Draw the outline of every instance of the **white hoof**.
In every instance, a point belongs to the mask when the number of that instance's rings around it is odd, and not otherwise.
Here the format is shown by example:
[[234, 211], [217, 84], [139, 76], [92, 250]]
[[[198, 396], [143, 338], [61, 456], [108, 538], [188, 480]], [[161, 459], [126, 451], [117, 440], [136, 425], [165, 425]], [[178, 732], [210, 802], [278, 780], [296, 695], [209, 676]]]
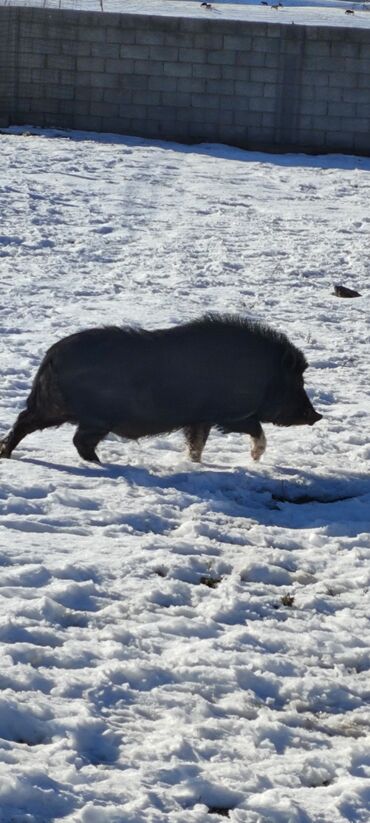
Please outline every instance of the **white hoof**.
[[254, 461], [259, 461], [261, 457], [264, 453], [266, 449], [266, 438], [263, 433], [260, 437], [256, 438], [252, 438], [252, 444], [251, 455]]

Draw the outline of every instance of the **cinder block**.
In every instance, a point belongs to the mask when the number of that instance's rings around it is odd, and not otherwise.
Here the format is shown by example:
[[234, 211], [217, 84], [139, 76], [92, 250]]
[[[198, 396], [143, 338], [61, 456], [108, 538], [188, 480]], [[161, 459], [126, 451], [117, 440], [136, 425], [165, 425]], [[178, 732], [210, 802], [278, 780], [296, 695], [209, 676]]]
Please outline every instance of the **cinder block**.
[[356, 152], [363, 154], [370, 155], [370, 139], [369, 135], [355, 134], [354, 137], [354, 148]]
[[73, 119], [73, 125], [75, 129], [87, 130], [96, 131], [102, 131], [103, 118], [96, 116], [92, 115], [94, 114], [75, 113]]
[[328, 115], [334, 115], [345, 118], [350, 117], [354, 117], [356, 113], [356, 106], [354, 103], [344, 102], [344, 101], [333, 103], [329, 99], [328, 106]]
[[245, 67], [233, 66], [223, 66], [219, 67], [213, 67], [219, 70], [220, 74], [216, 76], [220, 76], [224, 79], [230, 79], [235, 81], [239, 81], [245, 83], [249, 81], [250, 77], [250, 72], [249, 68]]
[[213, 94], [232, 95], [234, 92], [234, 82], [231, 80], [219, 79], [215, 80], [210, 80], [206, 79], [206, 92]]
[[[125, 72], [124, 64], [122, 60], [118, 58], [107, 58], [104, 63], [104, 69], [107, 73], [118, 74]], [[132, 59], [126, 66], [132, 70], [134, 63]]]
[[203, 33], [201, 34], [195, 33], [193, 40], [194, 48], [200, 48], [206, 50], [223, 50], [223, 34], [211, 34]]
[[[354, 114], [360, 118], [370, 118], [370, 103], [363, 101], [354, 105]], [[346, 105], [350, 106], [352, 104], [344, 104], [343, 102], [342, 106]], [[370, 129], [370, 119], [369, 121], [369, 131]]]
[[266, 52], [264, 55], [264, 60], [263, 65], [268, 68], [272, 68], [276, 70], [276, 72], [280, 68], [282, 60], [281, 56], [279, 52], [273, 53]]
[[344, 70], [350, 72], [356, 72], [362, 74], [370, 74], [370, 59], [360, 58], [345, 58], [344, 63]]
[[345, 40], [337, 41], [330, 40], [330, 53], [333, 57], [350, 58], [359, 58], [361, 53], [361, 47], [360, 43], [352, 43]]
[[81, 57], [88, 57], [93, 53], [92, 49], [96, 47], [96, 44], [91, 44], [87, 42], [73, 41], [66, 40], [61, 42], [61, 54], [65, 54], [70, 55]]
[[51, 84], [47, 86], [48, 96], [54, 98], [58, 100], [69, 100], [69, 101], [74, 99], [74, 87], [70, 85], [66, 86], [61, 84]]
[[270, 112], [275, 110], [275, 100], [269, 98], [265, 98], [261, 97], [254, 97], [249, 101], [249, 105], [250, 111], [261, 112]]
[[103, 101], [104, 89], [96, 89], [85, 86], [75, 86], [75, 100], [79, 102], [86, 102], [90, 100]]
[[180, 48], [178, 51], [178, 57], [179, 61], [187, 63], [198, 64], [205, 64], [207, 59], [207, 54], [206, 50], [201, 49], [189, 48]]
[[277, 83], [267, 83], [263, 85], [263, 96], [269, 98], [275, 99], [277, 96], [279, 87], [278, 87]]
[[155, 106], [160, 105], [163, 101], [163, 95], [159, 92], [155, 92], [148, 90], [135, 90], [133, 97], [133, 103], [138, 104], [149, 106]]
[[267, 30], [266, 35], [270, 38], [276, 39], [281, 38], [282, 34], [282, 30], [280, 25], [274, 24], [268, 24], [267, 26]]
[[[68, 114], [71, 119], [76, 112], [80, 112], [82, 108], [88, 115], [89, 111], [89, 103], [82, 103], [81, 101], [69, 100], [59, 100], [59, 114]], [[69, 120], [69, 123], [72, 124], [72, 120]]]
[[147, 106], [133, 103], [128, 104], [121, 104], [119, 110], [119, 115], [123, 117], [136, 118], [145, 118], [147, 113]]
[[[49, 42], [47, 38], [35, 38], [31, 41], [32, 43], [32, 53], [35, 58], [40, 57], [43, 55], [57, 55], [61, 54], [61, 41], [56, 41], [50, 40]], [[28, 52], [22, 49], [19, 53], [19, 58], [22, 63], [23, 60], [27, 54], [27, 62], [29, 58]]]
[[81, 71], [84, 72], [103, 72], [105, 67], [105, 62], [103, 58], [93, 57], [77, 57], [77, 72]]
[[119, 88], [119, 75], [115, 74], [108, 74], [105, 72], [97, 73], [80, 73], [76, 76], [76, 80], [79, 84], [81, 82], [81, 78], [89, 78], [89, 85], [94, 88]]
[[75, 71], [76, 69], [77, 58], [73, 56], [59, 54], [61, 55], [47, 55], [46, 63], [46, 67], [51, 69], [55, 69]]
[[255, 128], [260, 128], [262, 125], [262, 113], [251, 112], [247, 111], [234, 111], [234, 123], [238, 126], [244, 125]]
[[264, 83], [249, 80], [245, 82], [241, 81], [235, 81], [235, 94], [240, 95], [248, 96], [249, 98], [256, 97], [263, 97]]
[[118, 116], [119, 117], [104, 117], [102, 121], [102, 126], [105, 132], [109, 133], [118, 134], [122, 134], [127, 133], [129, 126], [125, 125], [131, 121], [125, 119]]
[[105, 28], [102, 26], [93, 27], [85, 24], [79, 27], [79, 39], [82, 41], [87, 41], [93, 43], [101, 42], [99, 43], [105, 42]]
[[351, 130], [353, 134], [356, 134], [357, 132], [370, 134], [370, 119], [367, 117], [361, 117], [359, 113], [355, 118], [349, 120], [349, 122], [345, 121], [347, 130]]
[[150, 46], [146, 45], [130, 44], [123, 44], [120, 49], [120, 57], [127, 59], [142, 60], [147, 60], [150, 55]]
[[153, 106], [148, 109], [147, 112], [151, 119], [156, 119], [160, 121], [169, 120], [176, 120], [177, 107], [159, 105], [157, 106]]
[[359, 75], [357, 81], [357, 85], [362, 89], [370, 89], [370, 75], [365, 74], [363, 75]]
[[247, 95], [243, 96], [239, 96], [234, 94], [235, 95], [229, 96], [223, 100], [223, 107], [227, 106], [230, 110], [241, 111], [249, 111], [250, 105], [249, 107], [250, 100]]
[[252, 37], [247, 34], [242, 34], [238, 35], [224, 35], [223, 42], [223, 48], [226, 49], [242, 51], [250, 51], [252, 46]]
[[120, 109], [120, 104], [104, 101], [102, 102], [92, 102], [90, 105], [90, 113], [95, 116], [106, 117], [118, 117]]
[[[17, 112], [17, 116], [12, 118], [13, 125], [21, 125], [25, 123], [32, 123], [33, 126], [39, 126], [39, 128], [44, 128], [50, 126], [58, 125], [58, 115], [55, 113], [49, 116], [43, 111], [37, 111], [36, 112], [32, 105], [27, 111], [21, 109]], [[26, 113], [27, 119], [25, 122], [24, 116]], [[62, 115], [59, 116], [62, 120]]]
[[220, 108], [220, 94], [192, 94], [191, 103], [194, 108], [202, 108], [206, 109], [213, 108]]
[[[17, 101], [17, 112], [22, 112], [27, 113], [31, 111], [33, 101], [29, 98], [25, 98], [22, 96], [20, 96]], [[32, 122], [33, 125], [33, 119], [31, 122]]]
[[[18, 50], [20, 55], [30, 54], [34, 53], [35, 47], [34, 42], [35, 44], [35, 39], [28, 36], [20, 36], [18, 40]], [[1, 45], [7, 47], [6, 37]], [[60, 53], [56, 51], [54, 45], [52, 53]], [[8, 32], [5, 33], [8, 34]]]
[[34, 69], [39, 70], [45, 69], [46, 65], [46, 54], [38, 54], [37, 52], [34, 54], [27, 54], [27, 58], [21, 61], [20, 66], [25, 65], [29, 71]]
[[210, 50], [208, 53], [208, 61], [210, 64], [227, 65], [236, 65], [236, 51], [230, 50]]
[[331, 92], [333, 91], [328, 88], [330, 87], [322, 86], [316, 86], [314, 89], [314, 99], [317, 100], [322, 100], [327, 101], [331, 99]]
[[190, 77], [192, 78], [176, 78], [176, 87], [179, 92], [185, 92], [202, 93], [206, 91], [206, 81], [205, 79]]
[[[367, 61], [369, 60], [370, 48], [370, 38], [366, 36], [366, 41], [361, 43], [360, 44], [360, 55], [359, 55], [361, 59], [365, 59]], [[355, 46], [358, 44], [348, 44], [351, 45]], [[354, 55], [352, 56], [356, 56], [358, 55]]]
[[45, 88], [44, 84], [34, 83], [30, 82], [30, 78], [28, 78], [28, 82], [23, 82], [20, 90], [22, 97], [38, 100], [42, 100], [45, 95]]
[[118, 103], [121, 105], [127, 105], [136, 102], [135, 97], [136, 92], [132, 90], [106, 89], [103, 92], [102, 99], [104, 102], [111, 103]]
[[302, 86], [307, 85], [317, 88], [323, 88], [329, 86], [329, 72], [325, 72], [321, 71], [320, 72], [312, 71], [303, 71], [301, 81]]
[[276, 127], [276, 117], [274, 113], [263, 112], [262, 115], [262, 126], [271, 129], [271, 131], [275, 129]]
[[25, 74], [18, 78], [18, 80], [22, 79], [26, 79], [25, 75], [28, 75], [27, 79], [29, 80], [31, 77], [31, 82], [36, 84], [41, 83], [47, 84], [52, 83], [59, 83], [60, 78], [60, 74], [59, 70], [55, 69], [32, 69], [30, 73], [28, 70]]
[[319, 117], [313, 116], [313, 127], [323, 130], [326, 132], [339, 131], [343, 128], [343, 118], [332, 115], [326, 115]]
[[343, 72], [338, 73], [331, 73], [329, 76], [329, 86], [332, 88], [340, 88], [343, 90], [355, 90], [358, 83], [358, 75], [355, 73]]
[[[284, 38], [280, 41], [274, 41], [274, 46], [281, 46], [278, 50], [281, 54], [286, 55], [290, 55], [295, 56], [299, 59], [300, 56], [304, 54], [304, 43], [299, 39], [295, 40]], [[315, 55], [315, 60], [318, 59]]]
[[165, 31], [145, 30], [138, 29], [135, 34], [135, 42], [140, 45], [157, 46], [165, 46]]
[[192, 138], [199, 140], [197, 141], [214, 140], [215, 138], [215, 127], [213, 123], [207, 122], [205, 118], [202, 123], [189, 123], [189, 137]]
[[311, 100], [313, 101], [302, 101], [300, 105], [300, 111], [302, 115], [307, 115], [319, 117], [328, 114], [328, 101]]
[[223, 75], [223, 71], [228, 70], [232, 71], [232, 67], [223, 67], [215, 65], [203, 64], [197, 64], [193, 65], [192, 72], [194, 78], [205, 79], [220, 79]]
[[120, 45], [127, 44], [135, 44], [136, 33], [134, 29], [125, 30], [120, 27], [112, 27], [110, 26], [106, 28], [106, 40], [107, 44], [116, 44]]
[[279, 53], [284, 47], [285, 42], [283, 38], [277, 39], [272, 39], [269, 37], [254, 36], [252, 42], [252, 51], [258, 53], [262, 52], [264, 54], [268, 53], [273, 54]]
[[166, 76], [181, 77], [192, 77], [192, 68], [191, 64], [182, 63], [176, 62], [166, 62], [163, 64], [163, 71]]
[[147, 81], [146, 77], [144, 82], [148, 82], [148, 89], [155, 91], [172, 92], [176, 90], [177, 86], [177, 78], [163, 76], [157, 77], [149, 77]]
[[260, 67], [258, 68], [251, 68], [250, 74], [251, 82], [271, 83], [276, 82], [277, 78], [276, 70], [270, 68], [264, 67]]
[[[116, 43], [93, 43], [89, 44], [90, 52], [92, 58], [117, 59], [120, 57], [120, 45]], [[85, 45], [84, 43], [79, 45]]]
[[123, 76], [119, 76], [117, 85], [119, 89], [128, 90], [142, 90], [148, 88], [148, 77], [144, 75], [138, 75], [129, 73]]
[[191, 34], [186, 34], [183, 32], [169, 32], [165, 31], [165, 45], [170, 46], [176, 46], [180, 48], [194, 48], [194, 36]]
[[236, 58], [235, 63], [237, 67], [242, 67], [244, 66], [250, 68], [260, 66], [264, 66], [265, 62], [265, 56], [263, 52], [236, 52]]
[[83, 114], [87, 115], [94, 110], [94, 106], [101, 102], [101, 100], [95, 100], [93, 96], [88, 100], [77, 100], [77, 99], [69, 101], [68, 102], [71, 111], [75, 114]]
[[35, 112], [40, 112], [57, 113], [59, 110], [59, 101], [41, 96], [40, 97], [33, 95], [32, 100], [32, 110]]
[[178, 61], [178, 53], [179, 51], [177, 47], [165, 46], [151, 46], [149, 50], [149, 59], [157, 61]]
[[159, 61], [139, 60], [134, 60], [134, 70], [135, 74], [142, 74], [150, 76], [160, 76], [164, 74], [165, 68], [165, 64]]
[[219, 139], [224, 143], [230, 143], [240, 148], [251, 150], [253, 147], [248, 139], [247, 130], [244, 126], [232, 126], [232, 132], [226, 128], [225, 129], [221, 123], [219, 133]]
[[326, 135], [324, 131], [312, 128], [307, 130], [301, 129], [298, 130], [298, 140], [300, 145], [304, 148], [314, 150], [321, 150], [325, 149], [326, 141]]
[[191, 104], [191, 98], [192, 96], [190, 92], [165, 92], [161, 94], [160, 104], [165, 106], [178, 107], [189, 107]]
[[333, 151], [347, 151], [353, 149], [353, 135], [345, 130], [342, 130], [337, 132], [334, 131], [329, 133], [326, 137], [326, 145], [331, 147]]

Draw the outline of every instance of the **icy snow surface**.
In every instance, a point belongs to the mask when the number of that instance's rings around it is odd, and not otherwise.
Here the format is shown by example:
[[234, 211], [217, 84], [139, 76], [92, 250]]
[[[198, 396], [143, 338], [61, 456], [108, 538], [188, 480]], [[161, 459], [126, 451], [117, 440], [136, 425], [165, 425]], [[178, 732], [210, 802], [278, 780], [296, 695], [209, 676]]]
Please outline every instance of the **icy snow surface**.
[[[307, 390], [324, 419], [312, 428], [279, 429], [266, 425], [268, 445], [264, 461], [254, 465], [247, 436], [212, 433], [200, 467], [187, 461], [180, 433], [135, 443], [109, 437], [100, 447], [103, 467], [83, 463], [73, 447], [71, 426], [26, 437], [11, 459], [0, 463], [0, 643], [0, 823], [42, 823], [53, 820], [83, 823], [206, 823], [227, 818], [234, 823], [366, 823], [370, 817], [369, 548], [370, 458], [369, 241], [370, 161], [356, 157], [253, 154], [221, 145], [183, 146], [129, 138], [30, 131], [0, 134], [1, 381], [0, 431], [5, 433], [22, 407], [41, 356], [53, 341], [77, 329], [103, 323], [133, 323], [152, 328], [176, 323], [211, 310], [240, 312], [284, 330], [308, 357]], [[333, 296], [333, 282], [357, 288], [362, 297], [349, 301]]]

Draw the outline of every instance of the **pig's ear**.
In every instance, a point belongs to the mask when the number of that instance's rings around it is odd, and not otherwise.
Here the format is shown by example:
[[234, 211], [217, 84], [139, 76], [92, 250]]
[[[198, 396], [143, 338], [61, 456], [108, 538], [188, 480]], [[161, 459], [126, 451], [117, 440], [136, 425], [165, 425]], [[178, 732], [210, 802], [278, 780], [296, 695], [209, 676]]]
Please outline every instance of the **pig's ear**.
[[303, 354], [300, 350], [293, 348], [288, 348], [284, 353], [282, 358], [282, 362], [284, 367], [297, 374], [303, 374], [308, 365], [306, 360]]

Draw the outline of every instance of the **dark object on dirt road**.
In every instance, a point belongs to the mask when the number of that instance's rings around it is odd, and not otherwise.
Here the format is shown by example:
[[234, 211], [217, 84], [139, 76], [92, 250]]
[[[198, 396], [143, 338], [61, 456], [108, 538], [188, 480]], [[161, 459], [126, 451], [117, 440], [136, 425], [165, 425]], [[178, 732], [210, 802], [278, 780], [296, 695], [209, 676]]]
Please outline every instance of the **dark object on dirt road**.
[[356, 291], [341, 285], [334, 285], [334, 290], [333, 294], [338, 297], [347, 298], [351, 298], [360, 297], [361, 295], [360, 293]]
[[210, 430], [214, 426], [226, 433], [235, 432], [248, 433], [252, 439], [252, 458], [258, 461], [267, 444], [260, 422], [271, 422], [278, 426], [312, 425], [322, 417], [314, 409], [304, 389], [303, 373], [307, 366], [304, 355], [284, 335], [258, 323], [235, 316], [220, 316], [211, 314], [192, 322], [166, 329], [148, 331], [141, 329], [110, 327], [85, 330], [60, 340], [48, 350], [35, 377], [26, 407], [5, 439], [0, 442], [0, 456], [8, 458], [21, 439], [35, 430], [71, 423], [78, 425], [73, 441], [80, 456], [86, 460], [98, 462], [95, 446], [110, 432], [132, 439], [183, 429], [191, 459], [199, 461]]

